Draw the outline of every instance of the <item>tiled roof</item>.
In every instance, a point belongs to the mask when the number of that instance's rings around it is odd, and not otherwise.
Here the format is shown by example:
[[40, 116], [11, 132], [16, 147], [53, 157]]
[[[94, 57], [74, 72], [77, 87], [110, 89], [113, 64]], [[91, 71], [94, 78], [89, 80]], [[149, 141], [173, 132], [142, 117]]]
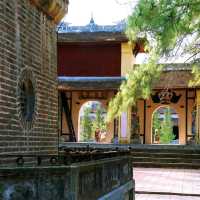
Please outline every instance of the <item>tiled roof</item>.
[[191, 71], [187, 70], [176, 70], [172, 71], [173, 70], [169, 71], [163, 71], [163, 73], [161, 75], [159, 80], [155, 83], [153, 88], [155, 89], [164, 88], [188, 88], [190, 80], [192, 80], [193, 76], [192, 77]]
[[191, 64], [181, 63], [172, 63], [170, 64], [164, 64], [165, 66], [164, 65], [164, 70], [162, 71], [191, 71], [192, 67], [192, 65]]
[[98, 25], [95, 23], [93, 18], [92, 17], [88, 25], [82, 26], [70, 26], [70, 24], [68, 23], [63, 23], [63, 22], [58, 25], [57, 30], [60, 33], [87, 33], [96, 32], [94, 33], [101, 32], [124, 32], [126, 25], [126, 24], [124, 20], [114, 25]]
[[123, 77], [68, 77], [64, 76], [62, 77], [58, 77], [58, 85], [59, 90], [107, 90], [117, 90], [122, 82], [122, 81], [126, 79]]
[[[125, 77], [58, 77], [59, 87], [60, 90], [109, 90], [109, 89], [113, 90], [117, 90], [122, 82], [122, 81], [126, 80]], [[155, 81], [155, 83], [153, 87], [154, 89], [167, 88], [165, 87], [172, 88], [188, 88], [189, 86], [189, 82], [193, 77], [190, 70], [186, 70], [182, 69], [181, 70], [177, 70], [171, 71], [173, 70], [167, 71], [167, 70], [162, 73], [159, 80]]]

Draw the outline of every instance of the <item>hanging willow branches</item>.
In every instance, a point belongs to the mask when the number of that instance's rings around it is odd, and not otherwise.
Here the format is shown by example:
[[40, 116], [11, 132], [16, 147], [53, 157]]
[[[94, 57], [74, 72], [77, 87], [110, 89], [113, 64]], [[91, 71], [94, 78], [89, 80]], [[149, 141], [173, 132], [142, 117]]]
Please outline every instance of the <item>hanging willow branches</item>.
[[[156, 79], [158, 79], [162, 70], [162, 65], [157, 65], [159, 57], [171, 55], [175, 49], [175, 54], [180, 53], [180, 55], [188, 55], [187, 62], [194, 63], [196, 67], [193, 69], [194, 77], [193, 85], [198, 82], [200, 83], [200, 72], [199, 68], [200, 48], [200, 0], [140, 0], [134, 9], [132, 14], [128, 19], [127, 28], [126, 32], [129, 39], [133, 43], [138, 40], [138, 35], [142, 35], [142, 37], [146, 38], [150, 36], [153, 40], [146, 47], [150, 53], [149, 63], [135, 67], [133, 69], [129, 74], [126, 81], [121, 86], [119, 91], [113, 100], [110, 102], [108, 112], [108, 121], [121, 114], [121, 112], [126, 110], [129, 106], [134, 105], [139, 98], [148, 98], [151, 91], [152, 85]], [[186, 43], [185, 38], [189, 38]]]
[[131, 71], [127, 77], [127, 80], [123, 82], [121, 86], [119, 91], [113, 100], [110, 101], [109, 106], [109, 111], [107, 116], [107, 120], [109, 121], [114, 117], [118, 116], [125, 110], [130, 106], [135, 105], [137, 99], [142, 98], [148, 98], [153, 84], [159, 77], [162, 70], [163, 65], [157, 65], [156, 62], [157, 61], [156, 57], [153, 57], [149, 62], [148, 64], [140, 65], [135, 66], [134, 70]]

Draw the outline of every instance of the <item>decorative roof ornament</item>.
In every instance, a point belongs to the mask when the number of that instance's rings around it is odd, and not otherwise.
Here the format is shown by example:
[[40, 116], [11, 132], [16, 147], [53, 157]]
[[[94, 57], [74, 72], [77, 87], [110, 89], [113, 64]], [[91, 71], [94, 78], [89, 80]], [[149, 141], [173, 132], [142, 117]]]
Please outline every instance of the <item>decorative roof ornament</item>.
[[173, 94], [171, 90], [169, 89], [165, 89], [163, 90], [159, 93], [158, 94], [159, 100], [160, 98], [160, 103], [163, 104], [170, 104], [171, 100], [173, 96]]
[[173, 103], [177, 103], [181, 97], [182, 96], [181, 94], [177, 95], [176, 94], [175, 92], [170, 89], [166, 88], [162, 90], [159, 92], [154, 93], [156, 94], [151, 94], [152, 101], [155, 103], [168, 104]]
[[90, 23], [88, 24], [95, 24], [93, 16], [93, 12], [92, 11], [91, 16]]
[[95, 22], [93, 17], [93, 13], [91, 13], [91, 18], [89, 24], [86, 26], [89, 27], [90, 32], [96, 32], [98, 30], [98, 26]]

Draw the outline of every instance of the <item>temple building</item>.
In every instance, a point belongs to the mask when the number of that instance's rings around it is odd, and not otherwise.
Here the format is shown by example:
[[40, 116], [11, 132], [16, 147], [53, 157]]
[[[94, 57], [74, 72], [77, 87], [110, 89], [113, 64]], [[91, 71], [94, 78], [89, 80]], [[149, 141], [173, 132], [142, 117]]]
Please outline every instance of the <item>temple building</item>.
[[[58, 102], [57, 61], [57, 24], [67, 12], [68, 8], [68, 0], [0, 0], [0, 199], [6, 200], [11, 199], [28, 200], [42, 199], [49, 200], [53, 199], [60, 200], [67, 200], [72, 199], [76, 200], [117, 199], [134, 199], [134, 184], [132, 170], [132, 164], [129, 157], [130, 151], [126, 148], [105, 147], [104, 149], [98, 147], [92, 148], [89, 146], [83, 147], [78, 144], [74, 147], [66, 146], [61, 149], [59, 145], [58, 124]], [[61, 95], [65, 99], [70, 99], [70, 97]], [[72, 72], [74, 69], [74, 65], [70, 66]], [[75, 53], [73, 46], [70, 52]], [[82, 56], [79, 51], [77, 57]], [[76, 114], [76, 109], [72, 111]], [[65, 106], [65, 109], [70, 108]]]
[[[126, 75], [131, 68], [134, 67], [136, 56], [144, 51], [141, 41], [134, 44], [129, 43], [125, 33], [125, 22], [123, 21], [115, 25], [107, 26], [100, 26], [96, 24], [92, 17], [90, 21], [86, 26], [73, 26], [63, 23], [59, 25], [58, 46], [58, 75], [59, 85], [58, 87], [61, 98], [60, 103], [61, 107], [60, 112], [60, 130], [62, 141], [79, 141], [80, 137], [79, 124], [79, 113], [82, 105], [88, 101], [100, 101], [106, 110], [109, 100], [117, 93], [120, 83], [126, 80]], [[161, 127], [155, 130], [153, 120], [155, 112], [158, 113], [160, 122], [163, 121], [166, 109], [169, 109], [172, 123], [171, 126], [174, 137], [170, 144], [184, 144], [191, 143], [198, 134], [198, 123], [199, 121], [197, 109], [199, 100], [199, 93], [198, 88], [192, 88], [188, 86], [192, 77], [190, 64], [174, 63], [165, 64], [165, 66], [160, 78], [154, 86], [150, 99], [141, 99], [137, 101], [137, 110], [129, 109], [108, 125], [107, 130], [106, 139], [102, 142], [113, 142], [113, 138], [117, 138], [119, 143], [132, 143], [134, 139], [135, 135], [133, 127], [137, 126], [137, 142], [145, 144], [154, 144], [161, 143], [158, 134]]]
[[160, 118], [164, 113], [163, 109], [169, 108], [171, 113], [172, 123], [173, 132], [175, 136], [174, 140], [175, 144], [186, 144], [190, 142], [194, 139], [195, 132], [196, 126], [196, 112], [197, 90], [196, 88], [188, 88], [189, 82], [192, 78], [191, 71], [191, 66], [184, 64], [166, 64], [159, 81], [154, 85], [153, 91], [150, 98], [145, 100], [138, 100], [138, 110], [140, 129], [140, 134], [142, 138], [142, 143], [149, 144], [156, 143], [153, 130], [153, 117], [155, 112], [159, 112]]
[[[69, 115], [64, 111], [68, 109], [62, 109], [61, 126], [61, 134], [67, 141], [67, 133], [72, 133], [74, 130], [74, 140], [69, 141], [79, 141], [80, 137], [79, 130], [79, 113], [82, 106], [85, 102], [92, 101], [100, 101], [105, 109], [106, 109], [110, 100], [116, 93], [121, 83], [125, 76], [127, 64], [127, 62], [133, 62], [134, 58], [132, 55], [132, 45], [128, 44], [128, 40], [123, 33], [124, 26], [123, 22], [113, 26], [98, 26], [92, 18], [88, 25], [79, 27], [65, 26], [65, 24], [61, 24], [58, 37], [58, 73], [59, 85], [58, 87], [62, 97], [62, 106], [66, 105], [69, 107]], [[106, 139], [104, 142], [110, 143], [113, 138], [118, 136], [118, 119], [109, 124], [107, 128]]]

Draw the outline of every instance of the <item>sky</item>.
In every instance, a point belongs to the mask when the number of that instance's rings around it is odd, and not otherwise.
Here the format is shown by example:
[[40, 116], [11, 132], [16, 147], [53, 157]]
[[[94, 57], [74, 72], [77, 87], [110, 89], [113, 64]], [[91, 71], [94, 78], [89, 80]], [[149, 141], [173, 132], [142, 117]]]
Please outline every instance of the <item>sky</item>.
[[135, 0], [69, 0], [68, 14], [64, 17], [63, 21], [70, 23], [72, 24], [70, 25], [84, 25], [88, 24], [91, 18], [91, 16], [93, 16], [95, 23], [101, 25], [107, 25], [114, 24], [126, 18], [131, 12]]

